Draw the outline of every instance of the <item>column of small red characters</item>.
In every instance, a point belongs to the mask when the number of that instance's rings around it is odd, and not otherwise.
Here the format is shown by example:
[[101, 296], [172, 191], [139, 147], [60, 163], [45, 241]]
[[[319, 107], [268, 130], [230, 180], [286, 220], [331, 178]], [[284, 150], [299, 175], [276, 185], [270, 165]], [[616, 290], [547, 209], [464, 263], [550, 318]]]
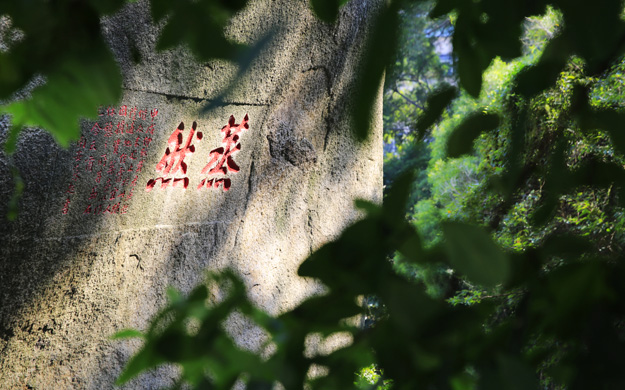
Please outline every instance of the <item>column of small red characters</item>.
[[[110, 120], [100, 123], [95, 123], [91, 129], [91, 133], [93, 137], [100, 135], [105, 137], [103, 149], [98, 153], [98, 147], [94, 139], [86, 149], [87, 141], [82, 137], [78, 144], [79, 149], [76, 154], [72, 180], [67, 191], [68, 196], [63, 208], [63, 214], [68, 214], [70, 201], [69, 195], [74, 193], [76, 180], [80, 178], [79, 169], [84, 158], [84, 169], [90, 177], [96, 171], [94, 182], [87, 200], [88, 204], [83, 214], [116, 213], [126, 213], [128, 208], [127, 203], [131, 198], [138, 179], [138, 175], [142, 170], [148, 147], [151, 142], [155, 128], [154, 120], [159, 110], [155, 108], [150, 111], [122, 105], [119, 109], [111, 106], [99, 108], [98, 115]], [[119, 138], [126, 134], [136, 134], [136, 140]], [[129, 191], [126, 187], [130, 183]], [[151, 123], [145, 123], [151, 119]]]

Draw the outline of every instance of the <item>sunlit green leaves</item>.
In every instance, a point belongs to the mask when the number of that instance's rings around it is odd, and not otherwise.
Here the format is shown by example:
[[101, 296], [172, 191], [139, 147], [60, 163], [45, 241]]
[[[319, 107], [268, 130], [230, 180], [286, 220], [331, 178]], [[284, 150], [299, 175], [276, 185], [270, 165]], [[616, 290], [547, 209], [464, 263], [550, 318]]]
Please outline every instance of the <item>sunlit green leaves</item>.
[[[89, 58], [68, 58], [57, 64], [57, 68], [50, 73], [43, 85], [36, 88], [30, 98], [16, 101], [6, 106], [1, 107], [0, 111], [11, 115], [13, 126], [18, 129], [25, 126], [44, 128], [50, 132], [61, 145], [68, 146], [71, 141], [79, 138], [80, 133], [79, 118], [84, 117], [93, 117], [99, 105], [115, 103], [121, 96], [121, 75], [118, 67], [109, 51], [102, 43], [99, 47], [94, 44], [91, 50]], [[15, 145], [11, 143], [6, 145], [7, 150], [12, 151]]]
[[137, 330], [133, 329], [126, 329], [118, 332], [112, 336], [111, 335], [111, 339], [116, 340], [130, 338], [141, 338], [145, 337], [143, 333]]
[[12, 45], [9, 51], [0, 54], [0, 98], [5, 99], [0, 111], [11, 115], [11, 133], [5, 146], [8, 151], [13, 151], [19, 130], [25, 126], [40, 127], [49, 131], [61, 145], [67, 146], [69, 142], [78, 138], [80, 131], [78, 121], [80, 117], [94, 117], [98, 106], [115, 102], [121, 97], [121, 75], [118, 66], [100, 34], [99, 14], [115, 12], [124, 3], [120, 1], [103, 2], [95, 0], [91, 3], [65, 4], [53, 7], [46, 1], [28, 5], [23, 2], [10, 2], [2, 7], [12, 22], [12, 26], [23, 33], [24, 38]]
[[236, 309], [241, 314], [248, 315], [258, 326], [265, 327], [268, 323], [267, 316], [251, 306], [245, 295], [245, 289], [241, 281], [228, 271], [224, 273], [212, 275], [208, 280], [225, 290], [225, 299], [215, 304], [209, 304], [208, 288], [204, 285], [197, 286], [186, 298], [172, 290], [169, 292], [171, 303], [154, 318], [148, 332], [144, 334], [133, 330], [126, 330], [118, 333], [114, 338], [143, 337], [145, 342], [140, 352], [131, 359], [118, 379], [117, 384], [124, 384], [141, 372], [167, 362], [180, 364], [182, 370], [182, 377], [188, 383], [196, 387], [210, 383], [220, 389], [230, 388], [242, 374], [246, 373], [257, 379], [264, 377], [262, 372], [258, 370], [261, 365], [260, 357], [248, 351], [241, 350], [223, 330], [223, 324]]

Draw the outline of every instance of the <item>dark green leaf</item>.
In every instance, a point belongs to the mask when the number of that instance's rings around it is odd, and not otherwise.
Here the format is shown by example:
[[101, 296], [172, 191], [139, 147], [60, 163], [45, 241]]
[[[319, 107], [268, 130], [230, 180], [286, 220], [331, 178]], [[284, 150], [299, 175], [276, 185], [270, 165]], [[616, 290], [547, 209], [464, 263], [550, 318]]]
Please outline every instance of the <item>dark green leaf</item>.
[[230, 11], [231, 12], [235, 12], [239, 11], [244, 8], [247, 4], [249, 0], [219, 0], [219, 4], [224, 8]]
[[429, 15], [432, 18], [437, 18], [447, 14], [454, 10], [454, 6], [455, 8], [454, 0], [440, 0], [436, 1], [435, 6], [432, 10]]
[[168, 0], [151, 0], [150, 5], [151, 15], [155, 22], [159, 22], [167, 15], [172, 11], [174, 6], [176, 3], [172, 2]]
[[542, 62], [534, 66], [528, 67], [518, 74], [516, 81], [517, 86], [516, 87], [515, 92], [527, 97], [533, 96], [541, 92], [553, 84], [559, 75], [563, 67], [563, 62]]
[[[307, 318], [311, 321], [311, 325], [316, 324], [309, 329], [310, 332], [313, 332], [331, 328], [331, 326], [339, 324], [339, 321], [361, 314], [362, 310], [356, 303], [353, 296], [342, 294], [332, 294], [334, 295], [310, 298], [301, 304], [288, 315], [282, 318], [294, 316], [301, 320]], [[317, 326], [322, 326], [321, 329], [314, 328]]]
[[339, 0], [310, 0], [311, 6], [315, 13], [321, 20], [331, 23], [335, 22], [338, 15], [339, 9]]
[[405, 259], [411, 262], [425, 262], [424, 252], [421, 239], [417, 233], [412, 226], [409, 226], [404, 233], [400, 244], [397, 245], [397, 250], [403, 255]]
[[571, 233], [568, 234], [560, 235], [552, 235], [547, 238], [540, 247], [541, 255], [548, 259], [556, 256], [563, 259], [576, 259], [593, 250], [593, 244], [586, 238], [580, 237]]
[[532, 223], [538, 226], [542, 226], [544, 225], [555, 216], [555, 214], [558, 204], [557, 200], [553, 197], [547, 197], [543, 203], [543, 204], [537, 207], [530, 216]]
[[489, 64], [493, 56], [486, 53], [483, 48], [479, 46], [475, 36], [477, 21], [473, 20], [471, 15], [463, 12], [458, 16], [452, 41], [455, 53], [457, 56], [457, 68], [460, 84], [472, 97], [477, 98], [480, 92], [482, 83], [482, 73]]
[[455, 222], [447, 222], [442, 225], [445, 239], [445, 248], [448, 254], [452, 266], [459, 272], [468, 277], [471, 281], [487, 287], [493, 287], [498, 284], [505, 283], [509, 276], [510, 270], [510, 263], [508, 258], [493, 240], [488, 233], [476, 226]]
[[598, 129], [606, 130], [610, 134], [610, 138], [616, 150], [625, 155], [625, 113], [609, 109], [591, 110], [584, 106], [584, 110], [579, 112], [580, 124], [582, 128], [587, 130]]
[[534, 370], [525, 363], [516, 357], [505, 355], [500, 355], [497, 360], [502, 387], [498, 387], [513, 390], [526, 390], [539, 389], [539, 384], [535, 374]]
[[356, 208], [360, 209], [366, 212], [367, 214], [372, 215], [376, 215], [382, 212], [382, 210], [380, 206], [366, 200], [358, 199], [354, 202]]
[[177, 303], [183, 301], [183, 297], [181, 293], [176, 289], [175, 288], [171, 286], [167, 288], [166, 293], [170, 303]]
[[187, 299], [189, 303], [198, 303], [203, 304], [204, 302], [208, 297], [208, 291], [206, 287], [207, 286], [201, 285], [195, 288], [191, 293]]
[[372, 117], [376, 111], [373, 104], [380, 98], [380, 89], [385, 68], [392, 60], [397, 44], [398, 32], [396, 28], [388, 28], [398, 24], [398, 12], [400, 2], [393, 2], [389, 5], [385, 6], [376, 19], [368, 40], [365, 53], [357, 77], [353, 99], [352, 117], [353, 121], [352, 129], [357, 139], [362, 140], [366, 139], [370, 132]]
[[[101, 105], [112, 104], [116, 103], [121, 96], [121, 73], [112, 55], [102, 42], [99, 48], [95, 42], [89, 57], [66, 58], [47, 79], [44, 85], [37, 87], [32, 93], [31, 98], [14, 102], [6, 106], [0, 107], [0, 111], [12, 115], [12, 124], [18, 128], [26, 126], [44, 128], [52, 134], [58, 143], [64, 146], [68, 146], [70, 142], [78, 139], [80, 134], [79, 117], [92, 118], [97, 115], [96, 108]], [[6, 144], [7, 148], [12, 149], [14, 145]]]
[[481, 89], [482, 79], [482, 72], [483, 68], [480, 65], [479, 58], [472, 47], [468, 46], [464, 40], [460, 40], [457, 50], [458, 56], [458, 73], [461, 85], [472, 97], [477, 98], [479, 95]]
[[413, 172], [408, 171], [401, 174], [392, 185], [384, 199], [383, 206], [385, 216], [391, 225], [400, 223], [404, 221], [407, 203], [414, 177]]
[[157, 353], [148, 342], [138, 353], [134, 355], [126, 365], [122, 373], [116, 381], [116, 385], [122, 385], [126, 383], [131, 379], [138, 375], [142, 372], [148, 370], [166, 362], [166, 360]]
[[443, 112], [457, 95], [458, 91], [456, 87], [449, 86], [445, 86], [428, 97], [426, 104], [426, 110], [419, 118], [416, 126], [419, 138], [423, 138], [426, 131], [429, 128], [439, 119]]
[[[524, 367], [524, 362], [516, 356], [519, 354], [515, 351], [512, 354], [507, 352], [505, 346], [500, 345], [492, 349], [489, 354], [479, 363], [479, 367], [475, 369], [480, 375], [476, 375], [477, 383], [476, 388], [482, 390], [495, 390], [511, 388], [518, 389], [517, 385], [509, 385], [509, 381], [514, 381], [516, 377], [505, 377], [511, 373], [523, 375], [525, 371], [520, 367]], [[519, 378], [520, 385], [527, 384], [526, 378]], [[528, 390], [538, 389], [530, 384]], [[508, 333], [505, 337], [515, 337]], [[506, 339], [501, 339], [500, 342], [505, 343]], [[502, 359], [506, 359], [503, 364]]]
[[450, 136], [447, 142], [447, 155], [452, 158], [456, 158], [471, 152], [473, 142], [478, 138], [481, 133], [491, 131], [495, 129], [499, 126], [499, 116], [496, 114], [482, 112], [478, 112], [467, 117], [453, 132]]
[[90, 2], [93, 6], [100, 14], [105, 15], [113, 13], [118, 11], [124, 4], [126, 0], [90, 0]]

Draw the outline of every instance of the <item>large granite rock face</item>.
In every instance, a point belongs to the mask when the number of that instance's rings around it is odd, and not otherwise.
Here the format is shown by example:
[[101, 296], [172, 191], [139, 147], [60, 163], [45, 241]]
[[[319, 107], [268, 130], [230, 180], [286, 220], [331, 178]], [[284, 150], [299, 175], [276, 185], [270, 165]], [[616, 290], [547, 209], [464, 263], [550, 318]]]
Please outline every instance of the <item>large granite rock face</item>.
[[[159, 53], [154, 50], [158, 29], [150, 20], [148, 6], [140, 2], [103, 21], [103, 30], [124, 73], [124, 97], [117, 106], [93, 108], [99, 115], [97, 121], [84, 121], [82, 139], [67, 150], [59, 148], [48, 134], [34, 129], [23, 132], [15, 156], [0, 158], [0, 215], [5, 215], [13, 189], [10, 167], [18, 167], [26, 185], [18, 220], [0, 224], [0, 389], [107, 389], [112, 383], [139, 343], [111, 341], [108, 336], [125, 327], [144, 328], [153, 314], [164, 305], [167, 285], [186, 291], [202, 281], [205, 270], [231, 267], [245, 280], [251, 299], [273, 314], [289, 309], [320, 288], [312, 281], [297, 277], [296, 270], [304, 258], [359, 216], [352, 203], [356, 197], [380, 202], [382, 194], [381, 111], [372, 135], [362, 144], [350, 136], [348, 113], [355, 69], [367, 27], [381, 1], [355, 0], [343, 8], [338, 22], [332, 26], [316, 20], [305, 0], [256, 0], [235, 18], [227, 34], [236, 41], [252, 44], [271, 30], [275, 33], [270, 45], [212, 111], [203, 110], [236, 75], [236, 66], [223, 62], [199, 63], [183, 48]], [[135, 380], [126, 388], [152, 388], [170, 385], [176, 369], [162, 368]], [[260, 337], [235, 319], [230, 326], [242, 345], [254, 349]], [[0, 122], [0, 135], [6, 136], [7, 122]], [[130, 60], [138, 50], [140, 63]]]

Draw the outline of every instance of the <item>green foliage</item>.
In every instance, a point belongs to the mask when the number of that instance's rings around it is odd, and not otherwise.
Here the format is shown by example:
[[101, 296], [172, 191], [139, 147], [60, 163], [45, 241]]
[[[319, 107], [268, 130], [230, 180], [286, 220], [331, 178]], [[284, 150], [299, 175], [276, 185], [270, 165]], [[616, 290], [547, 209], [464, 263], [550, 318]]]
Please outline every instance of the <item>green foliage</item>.
[[[488, 177], [496, 177], [504, 171], [503, 157], [506, 150], [505, 139], [509, 128], [495, 113], [504, 111], [504, 99], [511, 90], [510, 84], [515, 76], [532, 58], [522, 58], [505, 64], [502, 60], [495, 60], [484, 76], [485, 86], [479, 99], [473, 99], [464, 92], [455, 100], [438, 124], [431, 132], [432, 141], [427, 144], [430, 150], [429, 160], [420, 174], [425, 175], [430, 191], [429, 196], [418, 199], [411, 216], [426, 243], [435, 244], [442, 237], [440, 222], [447, 219], [460, 220], [481, 224], [489, 220], [482, 213], [492, 211], [500, 198], [495, 194], [488, 194]], [[459, 155], [461, 151], [465, 154], [457, 158], [448, 158], [449, 154]]]
[[262, 359], [253, 353], [237, 348], [234, 342], [223, 330], [223, 324], [231, 314], [235, 312], [248, 317], [269, 332], [278, 335], [282, 324], [252, 307], [245, 295], [245, 286], [232, 274], [227, 272], [221, 275], [213, 275], [210, 282], [215, 283], [227, 290], [227, 298], [212, 307], [206, 305], [209, 290], [203, 285], [199, 286], [185, 298], [173, 290], [169, 290], [170, 305], [154, 319], [152, 325], [145, 335], [131, 330], [122, 331], [115, 335], [115, 339], [135, 337], [144, 337], [146, 342], [141, 352], [135, 355], [128, 363], [117, 383], [122, 385], [143, 370], [147, 370], [166, 362], [178, 363], [182, 368], [182, 377], [191, 385], [200, 388], [211, 382], [219, 388], [231, 388], [242, 373], [249, 375], [248, 380], [252, 388], [267, 388], [276, 372], [266, 367], [269, 371], [261, 371]]
[[381, 372], [374, 366], [376, 365], [371, 365], [360, 370], [357, 374], [357, 378], [355, 382], [356, 388], [360, 389], [383, 390], [388, 390], [392, 389], [392, 380], [384, 379]]
[[394, 55], [394, 62], [389, 66], [385, 81], [384, 102], [384, 132], [386, 141], [393, 139], [398, 144], [412, 142], [412, 136], [407, 130], [415, 126], [416, 118], [418, 118], [419, 137], [423, 137], [430, 125], [437, 121], [443, 110], [457, 94], [457, 88], [447, 85], [452, 81], [450, 64], [441, 62], [435, 50], [437, 44], [448, 42], [451, 26], [449, 18], [441, 18], [437, 20], [429, 20], [425, 16], [431, 8], [431, 2], [417, 2], [403, 7], [399, 13], [399, 21], [401, 28], [398, 33], [401, 43]]
[[[396, 183], [383, 207], [361, 203], [368, 211], [367, 217], [346, 229], [338, 240], [325, 245], [301, 265], [299, 275], [318, 278], [328, 289], [328, 293], [305, 301], [293, 310], [274, 318], [252, 310], [244, 296], [243, 285], [227, 273], [225, 279], [234, 287], [224, 300], [209, 307], [205, 306], [206, 294], [192, 293], [188, 299], [173, 302], [156, 318], [146, 336], [147, 340], [143, 350], [130, 362], [121, 378], [123, 382], [142, 370], [163, 361], [180, 363], [183, 367], [182, 380], [192, 384], [203, 382], [219, 388], [230, 388], [236, 377], [223, 381], [220, 373], [215, 373], [210, 361], [222, 355], [235, 356], [245, 353], [229, 342], [216, 342], [227, 336], [220, 324], [235, 310], [245, 314], [268, 333], [267, 345], [276, 345], [275, 350], [264, 359], [259, 352], [252, 364], [237, 364], [238, 379], [251, 383], [262, 383], [256, 372], [264, 373], [287, 388], [301, 388], [306, 380], [306, 374], [314, 364], [327, 367], [329, 374], [308, 383], [313, 388], [350, 388], [353, 384], [355, 371], [374, 362], [373, 350], [380, 367], [399, 388], [411, 388], [415, 384], [429, 379], [441, 384], [447, 382], [446, 376], [439, 374], [438, 369], [462, 377], [463, 358], [445, 354], [482, 333], [481, 326], [490, 308], [483, 306], [479, 313], [472, 313], [460, 308], [449, 311], [447, 303], [429, 298], [420, 287], [397, 276], [388, 262], [378, 260], [394, 247], [399, 247], [408, 261], [449, 261], [444, 253], [425, 253], [420, 246], [418, 236], [404, 218], [402, 205], [408, 196], [411, 180], [410, 176], [402, 176]], [[366, 334], [345, 320], [362, 311], [356, 302], [362, 294], [378, 296], [390, 315], [383, 316]], [[341, 332], [352, 336], [353, 344], [326, 355], [306, 356], [301, 353], [307, 336], [318, 334], [327, 336]], [[202, 357], [193, 355], [190, 350], [185, 354], [160, 351], [161, 342], [164, 348], [171, 343], [178, 345], [176, 351], [185, 351], [187, 345], [202, 351]], [[183, 356], [195, 357], [196, 372], [204, 375], [202, 379], [189, 374], [182, 360]], [[489, 236], [478, 235], [476, 252], [492, 246]], [[184, 325], [191, 318], [198, 320], [196, 335], [192, 336]], [[407, 340], [428, 340], [414, 349], [406, 349], [401, 345]], [[449, 328], [456, 320], [465, 323], [468, 328], [463, 330]], [[453, 333], [452, 340], [446, 331], [435, 330], [441, 325]], [[476, 274], [486, 278], [487, 272], [476, 269]], [[212, 338], [202, 338], [203, 333], [210, 334]], [[172, 318], [167, 316], [172, 312], [178, 313]], [[216, 279], [222, 283], [225, 277], [221, 276]], [[191, 336], [193, 341], [184, 341]]]
[[70, 141], [77, 139], [80, 133], [78, 118], [83, 117], [93, 117], [99, 104], [114, 103], [121, 95], [121, 73], [100, 32], [100, 16], [117, 10], [124, 4], [122, 0], [105, 2], [96, 0], [89, 2], [60, 1], [53, 4], [47, 1], [22, 2], [18, 1], [3, 2], [0, 6], [0, 13], [14, 35], [18, 37], [9, 44], [8, 51], [0, 52], [0, 97], [3, 101], [0, 112], [11, 115], [12, 119], [11, 130], [5, 149], [10, 152], [14, 150], [18, 133], [24, 126], [45, 127], [61, 145], [67, 146]]

